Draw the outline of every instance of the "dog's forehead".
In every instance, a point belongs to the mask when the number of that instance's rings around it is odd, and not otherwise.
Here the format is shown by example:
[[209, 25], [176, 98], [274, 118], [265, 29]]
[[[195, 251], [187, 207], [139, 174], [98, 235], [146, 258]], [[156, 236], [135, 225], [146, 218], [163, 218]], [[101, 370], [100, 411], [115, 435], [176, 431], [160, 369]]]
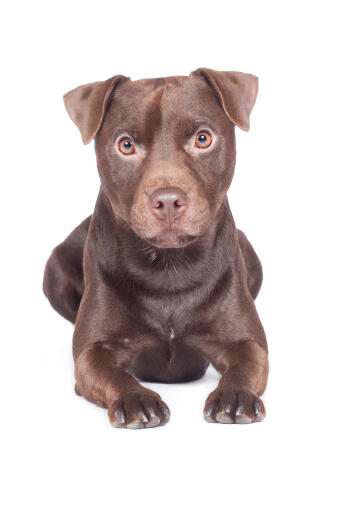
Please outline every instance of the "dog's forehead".
[[220, 110], [218, 102], [214, 93], [201, 77], [191, 75], [189, 76], [175, 76], [160, 78], [145, 79], [126, 82], [120, 86], [115, 94], [115, 108], [119, 109], [126, 121], [130, 119], [133, 120], [149, 117], [155, 120], [158, 116], [164, 122], [178, 120], [186, 117], [195, 118], [199, 118], [204, 115], [207, 117], [215, 117]]

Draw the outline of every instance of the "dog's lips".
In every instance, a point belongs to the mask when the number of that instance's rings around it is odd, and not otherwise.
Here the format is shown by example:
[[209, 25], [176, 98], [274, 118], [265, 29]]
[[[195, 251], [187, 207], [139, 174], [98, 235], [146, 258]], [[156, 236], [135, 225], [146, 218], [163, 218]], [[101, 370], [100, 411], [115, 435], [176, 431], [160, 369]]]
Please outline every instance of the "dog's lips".
[[182, 247], [192, 242], [196, 239], [196, 236], [189, 235], [181, 231], [174, 229], [168, 229], [163, 231], [158, 235], [150, 238], [146, 238], [146, 240], [155, 246], [162, 248], [175, 248]]

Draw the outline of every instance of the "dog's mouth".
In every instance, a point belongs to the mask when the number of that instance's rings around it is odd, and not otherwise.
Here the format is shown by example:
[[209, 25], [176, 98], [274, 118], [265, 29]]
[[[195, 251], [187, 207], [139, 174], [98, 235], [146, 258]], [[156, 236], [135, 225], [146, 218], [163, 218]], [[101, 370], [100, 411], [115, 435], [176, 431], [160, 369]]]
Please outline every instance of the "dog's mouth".
[[187, 235], [177, 230], [173, 229], [169, 229], [164, 231], [158, 235], [150, 238], [146, 238], [146, 241], [159, 248], [178, 248], [183, 247], [193, 242], [197, 237], [192, 235]]

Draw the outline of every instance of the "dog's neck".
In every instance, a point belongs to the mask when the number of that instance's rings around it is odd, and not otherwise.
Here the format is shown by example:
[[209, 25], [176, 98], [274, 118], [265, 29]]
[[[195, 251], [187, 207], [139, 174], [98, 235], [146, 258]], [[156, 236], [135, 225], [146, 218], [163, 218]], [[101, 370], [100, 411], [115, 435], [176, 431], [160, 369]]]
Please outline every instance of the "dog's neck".
[[170, 292], [174, 292], [188, 289], [205, 284], [206, 286], [213, 287], [220, 277], [228, 271], [233, 254], [237, 246], [237, 233], [227, 198], [223, 202], [215, 217], [211, 222], [204, 234], [187, 246], [180, 248], [158, 248], [137, 236], [127, 223], [115, 215], [107, 198], [102, 194], [100, 198], [99, 213], [106, 226], [104, 234], [106, 251], [106, 259], [107, 269], [111, 267], [111, 271], [121, 279], [126, 279], [138, 284], [143, 288], [156, 291], [160, 289]]

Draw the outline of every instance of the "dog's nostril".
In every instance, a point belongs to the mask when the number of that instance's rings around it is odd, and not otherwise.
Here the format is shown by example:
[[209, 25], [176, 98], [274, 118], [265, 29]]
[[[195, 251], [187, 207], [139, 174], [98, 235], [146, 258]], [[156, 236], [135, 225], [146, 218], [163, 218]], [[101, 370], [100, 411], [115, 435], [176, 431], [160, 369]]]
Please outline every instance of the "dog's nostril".
[[172, 221], [179, 218], [184, 211], [186, 205], [187, 199], [186, 193], [180, 189], [176, 188], [165, 188], [156, 190], [150, 197], [150, 205], [153, 212], [160, 220]]

